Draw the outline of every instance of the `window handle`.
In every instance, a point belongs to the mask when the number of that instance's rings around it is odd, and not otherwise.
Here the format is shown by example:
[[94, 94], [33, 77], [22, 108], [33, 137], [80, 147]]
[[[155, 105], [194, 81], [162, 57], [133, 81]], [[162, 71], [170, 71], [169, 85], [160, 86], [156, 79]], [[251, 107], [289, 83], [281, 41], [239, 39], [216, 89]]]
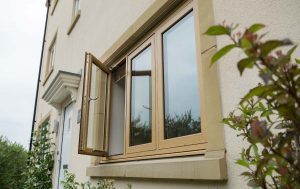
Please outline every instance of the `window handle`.
[[146, 109], [151, 111], [153, 109], [144, 105], [141, 106]]
[[89, 100], [90, 101], [94, 101], [98, 99], [98, 97], [94, 98], [89, 97], [88, 101]]

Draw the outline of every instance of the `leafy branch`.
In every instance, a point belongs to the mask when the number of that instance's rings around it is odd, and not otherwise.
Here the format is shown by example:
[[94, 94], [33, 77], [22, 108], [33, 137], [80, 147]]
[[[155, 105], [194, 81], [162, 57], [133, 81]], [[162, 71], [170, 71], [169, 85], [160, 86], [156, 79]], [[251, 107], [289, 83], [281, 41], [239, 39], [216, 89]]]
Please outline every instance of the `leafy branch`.
[[[216, 25], [211, 27], [206, 31], [205, 35], [217, 36], [222, 35], [226, 36], [231, 40], [231, 44], [224, 47], [215, 53], [211, 60], [211, 65], [214, 64], [233, 49], [237, 49], [243, 52], [246, 57], [237, 62], [237, 67], [241, 76], [246, 69], [257, 68], [259, 76], [262, 82], [248, 92], [239, 103], [239, 107], [226, 118], [222, 119], [224, 123], [237, 131], [238, 135], [248, 142], [248, 147], [242, 150], [241, 156], [236, 163], [248, 169], [241, 174], [248, 179], [248, 185], [254, 188], [295, 189], [300, 188], [300, 82], [300, 78], [299, 59], [292, 59], [292, 56], [297, 47], [288, 39], [279, 40], [277, 39], [264, 41], [265, 34], [260, 31], [266, 26], [260, 23], [254, 24], [243, 31], [237, 31], [238, 25], [227, 25], [224, 23], [221, 25]], [[285, 52], [281, 48], [291, 46], [291, 48]]]

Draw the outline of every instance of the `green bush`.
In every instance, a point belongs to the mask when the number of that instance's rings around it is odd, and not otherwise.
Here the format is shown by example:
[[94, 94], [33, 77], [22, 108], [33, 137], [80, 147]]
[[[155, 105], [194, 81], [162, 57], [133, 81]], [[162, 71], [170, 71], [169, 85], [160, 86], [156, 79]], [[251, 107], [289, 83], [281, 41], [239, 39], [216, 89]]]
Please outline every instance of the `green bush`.
[[14, 189], [23, 188], [23, 187], [25, 180], [24, 171], [26, 167], [27, 159], [27, 151], [20, 145], [16, 143], [12, 143], [2, 136], [0, 136], [0, 188], [3, 189]]
[[[64, 188], [65, 189], [78, 189], [79, 187], [82, 189], [116, 189], [115, 187], [114, 180], [110, 179], [103, 179], [99, 180], [97, 184], [94, 187], [89, 181], [82, 183], [80, 183], [76, 182], [75, 174], [71, 173], [66, 170], [64, 170], [64, 180], [62, 181], [61, 182]], [[131, 189], [132, 188], [130, 184], [128, 184], [127, 187], [127, 189]]]
[[26, 180], [24, 188], [27, 189], [52, 189], [52, 174], [54, 163], [53, 155], [53, 151], [51, 151], [51, 147], [54, 145], [51, 141], [49, 130], [49, 124], [45, 122], [40, 127], [34, 134], [33, 147], [31, 152], [29, 152], [29, 160], [26, 170], [27, 168], [26, 176]]
[[[289, 39], [277, 40], [264, 40], [265, 33], [259, 31], [266, 26], [262, 24], [255, 24], [246, 29], [242, 32], [236, 32], [238, 25], [227, 25], [223, 24], [210, 27], [206, 32], [207, 35], [226, 35], [232, 43], [220, 49], [212, 58], [212, 65], [222, 57], [233, 49], [237, 49], [244, 53], [245, 57], [236, 64], [241, 76], [246, 69], [256, 68], [261, 79], [260, 83], [246, 94], [239, 104], [238, 108], [223, 120], [225, 124], [237, 131], [238, 135], [248, 142], [248, 147], [242, 150], [240, 159], [236, 162], [248, 170], [242, 173], [248, 180], [248, 186], [255, 188], [294, 189], [300, 189], [300, 67], [299, 69], [300, 60], [291, 58], [293, 53], [297, 46], [292, 43]], [[291, 46], [285, 53], [281, 47], [287, 47]]]

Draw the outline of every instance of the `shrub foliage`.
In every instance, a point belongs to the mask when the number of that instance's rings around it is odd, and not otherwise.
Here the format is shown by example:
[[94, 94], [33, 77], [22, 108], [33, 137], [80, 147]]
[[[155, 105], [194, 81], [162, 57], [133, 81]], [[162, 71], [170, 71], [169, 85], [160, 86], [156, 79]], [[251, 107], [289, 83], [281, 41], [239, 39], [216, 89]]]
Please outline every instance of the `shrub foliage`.
[[1, 136], [0, 137], [0, 188], [3, 189], [12, 189], [23, 188], [23, 187], [25, 180], [24, 171], [26, 167], [27, 157], [27, 151], [20, 145], [16, 143], [13, 143], [9, 141], [5, 138]]
[[52, 172], [54, 163], [53, 156], [52, 146], [54, 145], [51, 141], [49, 130], [49, 124], [45, 121], [34, 134], [33, 147], [31, 152], [29, 152], [29, 158], [27, 168], [26, 176], [26, 180], [24, 188], [27, 189], [52, 189]]
[[225, 24], [212, 26], [206, 32], [207, 35], [226, 35], [232, 43], [220, 49], [212, 58], [211, 63], [213, 64], [233, 49], [238, 49], [245, 54], [244, 58], [237, 63], [237, 68], [242, 76], [244, 70], [254, 68], [258, 70], [261, 81], [257, 86], [253, 88], [244, 96], [239, 104], [238, 108], [223, 120], [225, 124], [237, 131], [238, 135], [248, 142], [248, 147], [242, 150], [240, 159], [235, 162], [248, 170], [241, 174], [248, 179], [248, 185], [254, 188], [295, 189], [300, 188], [300, 70], [299, 68], [300, 60], [296, 59], [292, 59], [292, 55], [297, 46], [292, 43], [289, 39], [277, 40], [264, 40], [265, 33], [260, 32], [265, 26], [262, 24], [254, 24], [242, 32], [237, 31], [238, 25], [226, 25]]

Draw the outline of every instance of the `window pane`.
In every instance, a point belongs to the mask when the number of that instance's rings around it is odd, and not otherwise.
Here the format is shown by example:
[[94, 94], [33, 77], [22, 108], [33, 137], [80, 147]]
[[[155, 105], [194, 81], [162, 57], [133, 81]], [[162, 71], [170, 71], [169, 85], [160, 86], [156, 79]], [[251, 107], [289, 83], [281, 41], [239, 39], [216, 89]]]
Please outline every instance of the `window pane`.
[[54, 42], [50, 50], [50, 67], [51, 69], [54, 65], [55, 51], [56, 46], [55, 42]]
[[124, 133], [125, 113], [124, 115], [125, 109], [125, 78], [126, 64], [124, 64], [112, 73], [111, 97], [111, 104], [110, 109], [111, 107], [110, 113], [111, 113], [110, 117], [109, 148], [109, 156], [114, 155], [123, 154], [124, 152]]
[[[88, 122], [87, 143], [87, 147], [96, 150], [103, 150], [104, 148], [104, 144], [103, 142], [105, 138], [104, 127], [106, 121], [105, 120], [106, 107], [107, 89], [107, 79], [108, 77], [106, 73], [93, 64], [92, 65], [90, 94], [88, 104], [89, 102], [89, 113]], [[101, 141], [96, 141], [98, 139]]]
[[139, 54], [139, 55], [132, 59], [132, 63], [131, 92], [131, 117], [130, 140], [130, 146], [136, 145], [143, 144], [151, 142], [151, 122], [152, 116], [151, 97], [152, 99], [151, 90], [151, 49], [152, 48], [148, 47]]
[[77, 11], [80, 10], [80, 4], [79, 0], [73, 0], [75, 1], [74, 4], [74, 15], [76, 15]]
[[196, 51], [194, 27], [194, 22], [193, 13], [191, 12], [163, 34], [163, 45], [164, 79], [164, 115], [165, 139], [173, 138], [193, 134], [200, 132], [200, 114], [197, 70], [196, 59]]

